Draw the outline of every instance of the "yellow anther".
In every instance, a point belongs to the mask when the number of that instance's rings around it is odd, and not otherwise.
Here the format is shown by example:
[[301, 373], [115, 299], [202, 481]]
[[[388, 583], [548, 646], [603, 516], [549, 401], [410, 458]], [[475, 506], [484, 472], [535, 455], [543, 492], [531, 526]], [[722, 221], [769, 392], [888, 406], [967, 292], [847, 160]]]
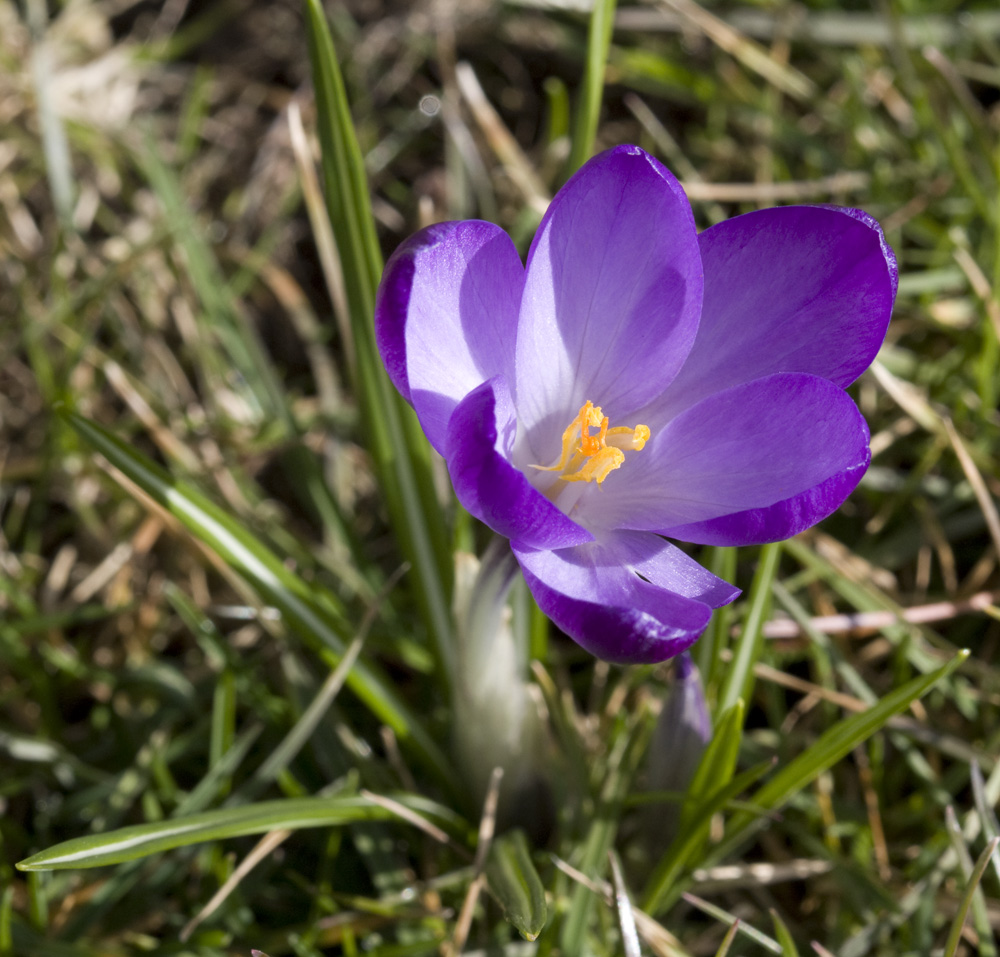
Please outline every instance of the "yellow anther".
[[[544, 471], [560, 471], [559, 479], [568, 482], [575, 481], [597, 482], [599, 486], [610, 472], [621, 467], [625, 458], [624, 451], [640, 451], [650, 436], [650, 429], [644, 425], [637, 425], [634, 429], [620, 426], [609, 429], [609, 418], [603, 414], [603, 410], [588, 400], [564, 431], [562, 437], [560, 458], [556, 464], [546, 467], [535, 465], [531, 467]], [[599, 430], [595, 436], [589, 433], [593, 427]]]
[[648, 427], [640, 424], [633, 429], [625, 427], [616, 427], [607, 431], [607, 444], [621, 449], [639, 451], [643, 448], [651, 433]]
[[563, 474], [560, 478], [567, 482], [578, 481], [596, 481], [600, 485], [610, 472], [620, 467], [625, 459], [624, 452], [617, 448], [609, 446], [601, 449], [587, 459], [579, 470], [570, 474]]

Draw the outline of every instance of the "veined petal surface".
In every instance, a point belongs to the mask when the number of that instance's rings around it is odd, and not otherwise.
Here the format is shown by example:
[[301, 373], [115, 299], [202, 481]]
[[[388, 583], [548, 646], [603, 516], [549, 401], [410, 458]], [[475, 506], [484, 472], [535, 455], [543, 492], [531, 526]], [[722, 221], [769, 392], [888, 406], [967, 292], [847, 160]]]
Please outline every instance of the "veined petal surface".
[[562, 550], [536, 550], [514, 544], [514, 550], [527, 582], [540, 608], [563, 630], [587, 650], [604, 660], [622, 663], [650, 663], [672, 657], [691, 645], [706, 627], [713, 608], [733, 600], [740, 592], [712, 575], [678, 549], [652, 533], [618, 532], [602, 537], [601, 541]]
[[516, 348], [517, 406], [527, 448], [518, 460], [538, 462], [550, 454], [564, 428], [587, 399], [618, 419], [628, 416], [664, 389], [680, 368], [694, 341], [702, 297], [701, 267], [692, 213], [680, 185], [661, 164], [636, 147], [618, 147], [592, 159], [562, 188], [546, 212], [529, 252]]
[[697, 338], [683, 368], [655, 406], [672, 415], [714, 392], [778, 372], [802, 372], [822, 376], [845, 388], [871, 364], [883, 341], [898, 283], [896, 261], [876, 221], [862, 211], [835, 207], [793, 206], [759, 210], [719, 223], [698, 236], [705, 277], [704, 303]]
[[505, 377], [496, 376], [477, 387], [459, 403], [449, 421], [445, 456], [456, 495], [466, 509], [499, 534], [537, 548], [559, 548], [592, 540], [592, 534], [570, 519], [530, 484], [524, 474], [509, 463], [509, 457], [517, 426], [513, 404]]
[[[868, 426], [850, 396], [827, 379], [805, 374], [776, 374], [720, 392], [685, 410], [653, 436], [644, 449], [604, 483], [603, 496], [589, 496], [577, 518], [591, 530], [606, 526], [648, 529], [691, 541], [678, 530], [744, 511], [770, 509], [780, 503], [787, 520], [783, 538], [825, 518], [854, 488], [870, 461]], [[763, 541], [775, 540], [766, 527]]]
[[407, 400], [411, 402], [432, 445], [443, 454], [448, 420], [458, 402], [486, 379], [502, 373], [512, 384], [517, 320], [524, 270], [511, 238], [497, 226], [482, 221], [445, 222], [424, 229], [402, 244], [388, 261], [378, 292], [375, 313], [376, 335], [380, 353], [392, 381]]

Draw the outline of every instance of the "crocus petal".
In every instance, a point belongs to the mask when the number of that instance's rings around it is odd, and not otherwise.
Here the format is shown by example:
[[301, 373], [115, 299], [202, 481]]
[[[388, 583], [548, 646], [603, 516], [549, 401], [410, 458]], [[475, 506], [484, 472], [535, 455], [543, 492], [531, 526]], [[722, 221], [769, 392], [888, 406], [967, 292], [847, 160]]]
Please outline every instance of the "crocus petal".
[[684, 366], [662, 399], [662, 407], [674, 414], [714, 392], [777, 372], [803, 372], [821, 376], [845, 388], [868, 367], [883, 342], [897, 286], [897, 263], [876, 221], [862, 211], [830, 207], [781, 207], [752, 212], [715, 225], [698, 236], [705, 277], [704, 303], [697, 338]]
[[750, 509], [705, 521], [676, 526], [668, 530], [671, 536], [687, 542], [710, 545], [756, 545], [785, 540], [812, 526], [835, 511], [854, 490], [866, 470], [868, 461], [862, 465], [837, 474], [809, 490], [766, 508]]
[[518, 253], [508, 235], [493, 224], [477, 221], [442, 223], [426, 228], [402, 244], [388, 261], [379, 289], [375, 309], [376, 337], [381, 356], [394, 385], [414, 407], [432, 445], [443, 454], [447, 422], [459, 401], [487, 378], [504, 373], [512, 383], [518, 310], [524, 274]]
[[445, 456], [457, 498], [469, 512], [503, 536], [538, 548], [556, 548], [592, 541], [592, 535], [570, 519], [529, 483], [524, 474], [509, 463], [509, 456], [517, 425], [510, 393], [504, 376], [497, 376], [481, 384], [459, 403], [448, 424]]
[[614, 419], [624, 417], [664, 390], [682, 364], [695, 337], [702, 296], [701, 268], [693, 219], [687, 199], [676, 180], [660, 163], [636, 147], [622, 146], [593, 158], [564, 186], [548, 208], [529, 252], [516, 349], [517, 407], [528, 445], [524, 461], [540, 461], [558, 453], [561, 432], [588, 398]]
[[732, 600], [739, 591], [715, 577], [674, 546], [651, 533], [616, 532], [590, 544], [554, 551], [530, 549], [515, 543], [514, 550], [532, 594], [545, 614], [585, 649], [604, 660], [622, 663], [652, 663], [674, 656], [693, 644], [707, 624], [713, 608]]
[[[803, 374], [778, 374], [740, 385], [702, 400], [673, 419], [604, 483], [603, 496], [592, 496], [578, 517], [590, 529], [606, 526], [649, 529], [688, 541], [739, 544], [787, 537], [826, 517], [853, 490], [870, 461], [868, 425], [849, 396], [827, 379]], [[733, 537], [711, 537], [710, 527]], [[727, 522], [711, 526], [704, 524], [728, 516]]]

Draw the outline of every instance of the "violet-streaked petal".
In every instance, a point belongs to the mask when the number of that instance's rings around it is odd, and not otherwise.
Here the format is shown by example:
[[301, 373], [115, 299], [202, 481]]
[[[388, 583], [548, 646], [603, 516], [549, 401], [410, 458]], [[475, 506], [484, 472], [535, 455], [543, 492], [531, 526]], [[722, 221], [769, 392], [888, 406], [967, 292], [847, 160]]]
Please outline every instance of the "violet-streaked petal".
[[509, 457], [517, 426], [513, 403], [504, 376], [496, 376], [477, 387], [458, 404], [448, 424], [445, 456], [457, 498], [467, 510], [501, 535], [537, 548], [559, 548], [591, 541], [592, 534], [571, 520], [529, 483], [524, 475], [510, 464]]
[[617, 422], [663, 391], [683, 363], [696, 334], [702, 295], [701, 267], [694, 222], [687, 199], [676, 180], [661, 164], [637, 147], [621, 146], [593, 158], [562, 188], [547, 210], [529, 252], [516, 349], [517, 407], [528, 445], [524, 460], [539, 461], [558, 455], [561, 432], [588, 398]]
[[514, 550], [527, 583], [541, 609], [574, 640], [599, 658], [618, 663], [652, 663], [674, 656], [691, 645], [707, 625], [712, 608], [732, 600], [739, 591], [716, 578], [667, 541], [648, 533], [618, 532], [586, 545], [554, 551], [530, 549], [514, 542]]
[[684, 366], [663, 397], [652, 404], [673, 415], [711, 393], [777, 372], [803, 372], [821, 376], [845, 388], [870, 365], [884, 339], [897, 287], [897, 264], [876, 220], [861, 211], [843, 208], [794, 206], [760, 210], [719, 223], [698, 236], [705, 277], [704, 303], [697, 338]]
[[589, 528], [616, 527], [648, 529], [683, 539], [682, 529], [742, 512], [752, 541], [755, 521], [767, 540], [792, 534], [826, 517], [854, 486], [870, 461], [868, 425], [849, 396], [829, 380], [807, 374], [778, 374], [728, 389], [703, 400], [674, 418], [603, 484], [604, 496], [590, 496], [577, 518]]
[[447, 423], [457, 403], [484, 380], [503, 373], [513, 383], [517, 317], [524, 274], [520, 259], [510, 237], [494, 224], [477, 221], [439, 223], [420, 231], [401, 245], [387, 263], [378, 292], [375, 311], [376, 337], [382, 359], [393, 383], [415, 409], [431, 444], [443, 454]]

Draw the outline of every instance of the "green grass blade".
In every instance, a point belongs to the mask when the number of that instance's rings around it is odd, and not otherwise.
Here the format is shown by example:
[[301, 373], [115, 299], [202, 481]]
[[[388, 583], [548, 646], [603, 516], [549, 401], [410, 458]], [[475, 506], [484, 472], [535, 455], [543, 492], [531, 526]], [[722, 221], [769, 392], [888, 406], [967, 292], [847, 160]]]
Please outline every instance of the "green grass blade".
[[531, 859], [530, 852], [524, 832], [519, 829], [504, 835], [492, 844], [485, 870], [488, 888], [501, 907], [507, 920], [529, 941], [535, 940], [544, 926], [547, 916], [545, 889]]
[[651, 879], [647, 902], [643, 909], [650, 914], [655, 914], [669, 907], [681, 894], [684, 888], [679, 883], [679, 879], [690, 862], [697, 859], [699, 850], [708, 837], [712, 817], [742, 792], [766, 774], [772, 768], [772, 762], [768, 761], [758, 764], [737, 776], [721, 787], [699, 805], [687, 824], [680, 832], [664, 856]]
[[754, 684], [754, 668], [763, 648], [763, 626], [769, 614], [772, 588], [777, 572], [781, 554], [782, 543], [774, 543], [762, 547], [758, 565], [748, 597], [749, 607], [746, 621], [733, 650], [733, 658], [725, 674], [718, 701], [718, 707], [723, 712], [732, 707], [736, 700], [750, 701]]
[[616, 0], [595, 0], [591, 15], [588, 36], [587, 53], [582, 92], [578, 105], [567, 171], [567, 175], [573, 175], [592, 155], [603, 95], [605, 70], [613, 31]]
[[1000, 842], [1000, 838], [993, 838], [981, 854], [969, 879], [961, 900], [958, 910], [950, 930], [944, 950], [944, 957], [954, 957], [957, 952], [963, 928], [980, 882], [992, 856]]
[[[825, 732], [812, 746], [784, 767], [753, 796], [752, 803], [768, 811], [779, 807], [797, 792], [807, 787], [817, 776], [840, 760], [852, 750], [885, 726], [889, 719], [902, 711], [957, 668], [968, 658], [969, 652], [964, 649], [944, 665], [929, 674], [917, 677], [891, 692], [868, 710], [844, 719]], [[731, 826], [731, 831], [719, 849], [722, 854], [741, 840], [757, 821], [745, 813], [736, 817]]]
[[775, 931], [775, 936], [782, 949], [782, 957], [799, 957], [799, 953], [790, 932], [788, 928], [775, 909], [770, 909]]
[[[595, 876], [606, 863], [618, 830], [622, 805], [630, 792], [640, 763], [647, 750], [654, 723], [651, 715], [643, 714], [630, 730], [624, 732], [616, 742], [608, 763], [608, 773], [602, 787], [593, 818], [586, 835], [580, 856], [580, 870], [589, 876]], [[561, 933], [562, 953], [579, 954], [586, 952], [585, 939], [594, 897], [587, 887], [579, 885], [573, 890]]]
[[[723, 661], [723, 651], [728, 650], [730, 645], [730, 632], [733, 615], [733, 605], [725, 605], [714, 611], [708, 627], [693, 649], [693, 654], [701, 674], [708, 699], [715, 700], [721, 677], [728, 669], [728, 663]], [[737, 568], [737, 547], [716, 546], [712, 550], [708, 565], [713, 574], [727, 581], [734, 581]]]
[[365, 798], [356, 796], [334, 796], [330, 797], [270, 801], [239, 807], [218, 809], [180, 818], [127, 827], [103, 834], [89, 835], [61, 843], [18, 863], [18, 869], [29, 872], [74, 868], [85, 868], [121, 863], [183, 846], [233, 837], [264, 833], [276, 829], [294, 830], [392, 818], [391, 812]]
[[[332, 665], [345, 653], [345, 639], [351, 631], [333, 594], [327, 591], [315, 596], [305, 582], [286, 568], [280, 559], [242, 525], [192, 487], [176, 479], [102, 427], [73, 412], [63, 410], [62, 415], [70, 425], [132, 483], [186, 527], [196, 539], [212, 549], [251, 585], [264, 601], [277, 607], [290, 630], [333, 659]], [[443, 782], [451, 784], [453, 773], [442, 752], [389, 684], [370, 664], [358, 661], [347, 678], [349, 687], [383, 723], [390, 727], [402, 743], [410, 745]]]
[[326, 201], [343, 268], [355, 350], [354, 373], [365, 424], [364, 433], [376, 464], [391, 522], [419, 582], [414, 594], [443, 668], [442, 680], [449, 686], [454, 672], [454, 653], [448, 597], [452, 568], [448, 530], [433, 486], [428, 445], [411, 410], [394, 391], [381, 365], [375, 341], [373, 320], [375, 296], [383, 265], [374, 224], [365, 170], [332, 38], [319, 0], [306, 0], [306, 20], [316, 97]]
[[723, 909], [693, 894], [685, 894], [684, 897], [687, 902], [706, 914], [726, 924], [731, 928], [735, 926], [739, 933], [754, 941], [761, 947], [772, 953], [782, 955], [781, 946], [774, 940], [762, 932]]

